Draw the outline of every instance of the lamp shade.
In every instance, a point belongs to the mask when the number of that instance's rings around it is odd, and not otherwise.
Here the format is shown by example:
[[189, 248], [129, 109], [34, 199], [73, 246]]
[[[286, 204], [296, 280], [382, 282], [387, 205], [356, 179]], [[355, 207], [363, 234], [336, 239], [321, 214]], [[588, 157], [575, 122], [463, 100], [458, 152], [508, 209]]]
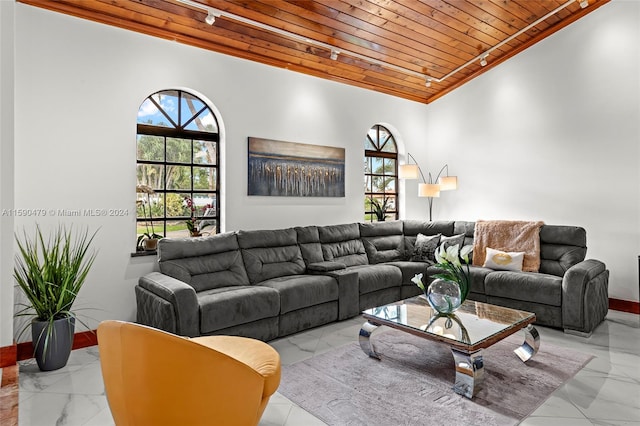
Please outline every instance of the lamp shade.
[[419, 184], [418, 192], [418, 196], [421, 197], [439, 197], [440, 195], [440, 185], [436, 184]]
[[398, 177], [401, 179], [417, 179], [418, 177], [419, 170], [418, 169], [418, 165], [416, 164], [405, 164], [399, 166], [399, 170]]
[[457, 177], [455, 176], [444, 176], [439, 178], [440, 190], [456, 190], [458, 185], [457, 182]]

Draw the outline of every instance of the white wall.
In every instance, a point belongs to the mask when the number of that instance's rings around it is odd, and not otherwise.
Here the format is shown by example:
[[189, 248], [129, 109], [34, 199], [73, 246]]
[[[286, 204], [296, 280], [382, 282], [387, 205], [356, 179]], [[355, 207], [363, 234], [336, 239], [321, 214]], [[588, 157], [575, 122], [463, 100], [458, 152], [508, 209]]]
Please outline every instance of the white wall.
[[14, 223], [13, 216], [6, 214], [12, 210], [14, 198], [13, 173], [14, 169], [13, 158], [14, 123], [14, 2], [0, 2], [0, 210], [5, 213], [0, 216], [0, 347], [10, 346], [14, 338], [13, 334], [12, 319], [14, 311], [14, 294], [12, 282], [13, 254], [13, 229]]
[[[435, 218], [542, 220], [546, 223], [584, 226], [587, 231], [588, 257], [603, 260], [611, 271], [609, 297], [638, 301], [638, 257], [640, 250], [640, 2], [615, 0], [430, 105], [427, 116], [428, 132], [418, 161], [432, 170], [448, 162], [452, 173], [459, 175], [459, 191], [444, 194], [434, 202]], [[408, 152], [418, 151], [408, 144]]]
[[[224, 127], [224, 184], [226, 216], [224, 226], [225, 230], [287, 227], [296, 225], [345, 223], [360, 220], [362, 216], [362, 161], [364, 137], [371, 126], [382, 121], [392, 123], [406, 140], [425, 132], [424, 117], [427, 106], [376, 93], [150, 37], [24, 5], [17, 3], [16, 34], [16, 205], [26, 209], [45, 209], [47, 216], [17, 220], [16, 229], [31, 228], [36, 221], [48, 227], [61, 223], [74, 223], [100, 229], [97, 239], [100, 250], [86, 287], [81, 292], [80, 306], [98, 308], [86, 314], [96, 321], [107, 318], [133, 319], [135, 315], [134, 287], [138, 277], [153, 269], [155, 258], [129, 258], [135, 246], [134, 202], [136, 113], [141, 103], [150, 94], [162, 89], [179, 87], [195, 90], [211, 101], [220, 113]], [[346, 148], [346, 198], [280, 198], [247, 196], [247, 140], [249, 136]], [[129, 209], [129, 217], [61, 217], [50, 212], [88, 208]]]
[[[60, 222], [99, 227], [99, 255], [78, 305], [98, 309], [85, 313], [96, 322], [105, 318], [134, 319], [135, 311], [134, 287], [138, 277], [154, 268], [153, 258], [129, 258], [135, 244], [134, 200], [136, 111], [146, 96], [158, 90], [175, 87], [194, 89], [210, 100], [221, 113], [225, 129], [225, 230], [286, 227], [295, 225], [341, 223], [360, 220], [362, 204], [362, 155], [364, 134], [374, 123], [390, 123], [424, 168], [435, 171], [446, 161], [460, 178], [460, 189], [434, 201], [435, 219], [524, 218], [541, 219], [548, 223], [584, 225], [588, 230], [590, 255], [605, 260], [612, 269], [611, 297], [638, 299], [635, 257], [638, 253], [638, 121], [638, 98], [638, 34], [631, 22], [638, 6], [615, 2], [429, 106], [423, 105], [90, 22], [17, 3], [16, 7], [15, 204], [18, 208], [47, 210], [98, 208], [130, 209], [129, 217], [62, 217], [58, 215], [16, 220], [16, 229], [31, 228], [36, 221], [49, 228]], [[249, 136], [346, 147], [346, 198], [278, 198], [246, 196], [247, 142]], [[607, 30], [617, 43], [630, 44], [615, 34], [623, 30], [631, 39], [636, 51], [624, 56], [629, 64], [603, 84], [602, 72], [617, 69], [603, 60], [622, 61], [595, 37]], [[416, 182], [408, 182], [407, 217], [426, 217], [426, 200], [413, 197]], [[632, 176], [620, 190], [612, 185], [616, 175]], [[589, 49], [596, 49], [600, 56], [592, 58]]]

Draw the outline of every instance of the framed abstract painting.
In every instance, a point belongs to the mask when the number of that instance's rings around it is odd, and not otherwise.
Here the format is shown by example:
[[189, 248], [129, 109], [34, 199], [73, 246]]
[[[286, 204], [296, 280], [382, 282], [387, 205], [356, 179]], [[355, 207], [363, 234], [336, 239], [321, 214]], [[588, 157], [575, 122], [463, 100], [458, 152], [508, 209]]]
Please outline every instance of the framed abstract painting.
[[341, 148], [279, 141], [248, 137], [248, 195], [265, 196], [318, 197], [345, 197], [345, 149]]

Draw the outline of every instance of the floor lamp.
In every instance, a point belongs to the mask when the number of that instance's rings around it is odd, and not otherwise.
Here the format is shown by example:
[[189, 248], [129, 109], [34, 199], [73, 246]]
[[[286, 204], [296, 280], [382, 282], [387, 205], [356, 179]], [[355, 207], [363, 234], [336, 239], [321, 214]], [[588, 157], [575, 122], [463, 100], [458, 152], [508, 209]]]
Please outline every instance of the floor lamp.
[[[428, 197], [429, 213], [429, 221], [432, 221], [432, 208], [433, 198], [440, 197], [440, 191], [453, 190], [457, 190], [457, 176], [448, 176], [448, 165], [446, 164], [442, 167], [434, 179], [429, 172], [427, 180], [420, 167], [414, 157], [409, 153], [407, 153], [409, 161], [405, 164], [399, 166], [399, 173], [398, 177], [401, 179], [417, 179], [421, 177], [423, 182], [418, 185], [418, 197]], [[442, 174], [446, 169], [446, 175], [442, 176]], [[414, 164], [410, 164], [412, 159]]]

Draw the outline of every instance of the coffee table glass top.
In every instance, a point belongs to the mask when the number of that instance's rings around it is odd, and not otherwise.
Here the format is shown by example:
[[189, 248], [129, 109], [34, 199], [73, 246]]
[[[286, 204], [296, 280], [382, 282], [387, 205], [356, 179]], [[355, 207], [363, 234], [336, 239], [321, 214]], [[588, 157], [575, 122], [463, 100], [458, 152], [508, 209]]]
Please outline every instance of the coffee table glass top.
[[440, 315], [430, 307], [423, 295], [413, 298], [363, 311], [363, 317], [373, 324], [384, 325], [395, 328], [432, 340], [437, 340], [467, 351], [473, 351], [488, 347], [534, 322], [536, 318], [534, 313], [497, 306], [485, 303], [466, 300], [463, 304], [454, 314], [446, 315]]

